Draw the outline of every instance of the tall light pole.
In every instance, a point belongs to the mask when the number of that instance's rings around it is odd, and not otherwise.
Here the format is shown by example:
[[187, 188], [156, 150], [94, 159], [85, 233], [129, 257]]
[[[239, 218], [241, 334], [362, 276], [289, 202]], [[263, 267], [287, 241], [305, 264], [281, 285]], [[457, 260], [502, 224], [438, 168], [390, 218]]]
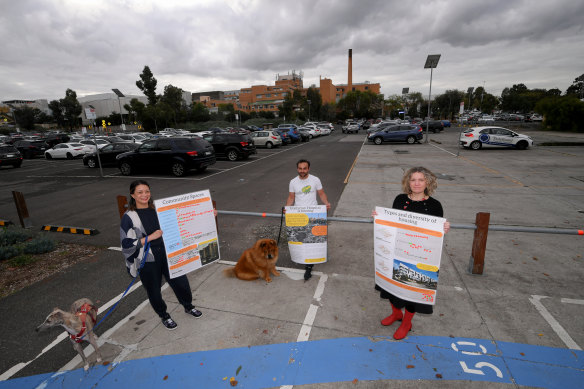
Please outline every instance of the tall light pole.
[[468, 109], [471, 110], [471, 97], [474, 90], [474, 87], [470, 87], [467, 89], [467, 93], [469, 97], [469, 104]]
[[425, 69], [429, 68], [431, 69], [430, 86], [429, 90], [428, 109], [428, 119], [426, 123], [426, 138], [425, 143], [429, 143], [429, 128], [431, 100], [431, 89], [432, 81], [433, 69], [437, 67], [441, 54], [437, 54], [433, 55], [428, 55], [426, 62], [424, 66]]
[[113, 92], [117, 95], [119, 104], [120, 111], [121, 123], [122, 132], [125, 132], [125, 126], [123, 120], [122, 109], [120, 99], [120, 97], [125, 97], [121, 92], [119, 89], [112, 89]]
[[407, 88], [402, 88], [402, 98], [404, 99], [405, 103], [404, 120], [406, 115], [405, 114], [407, 111], [407, 106], [408, 108], [406, 97], [405, 97], [409, 92], [409, 87], [405, 87]]
[[309, 111], [308, 117], [308, 121], [310, 121], [310, 114], [311, 104], [311, 100], [307, 100]]
[[483, 83], [483, 88], [481, 96], [480, 110], [482, 114], [482, 106], [484, 94], [485, 88], [484, 90], [485, 82], [484, 80]]

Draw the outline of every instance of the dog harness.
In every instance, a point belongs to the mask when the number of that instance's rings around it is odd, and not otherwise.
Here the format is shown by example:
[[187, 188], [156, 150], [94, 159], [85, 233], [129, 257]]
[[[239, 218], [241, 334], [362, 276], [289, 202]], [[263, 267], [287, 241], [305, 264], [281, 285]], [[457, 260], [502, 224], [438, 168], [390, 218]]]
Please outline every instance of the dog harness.
[[[80, 318], [82, 322], [82, 326], [80, 332], [76, 335], [70, 334], [70, 339], [77, 343], [81, 343], [82, 341], [83, 335], [87, 329], [86, 324], [86, 317], [89, 312], [89, 316], [95, 326], [96, 320], [96, 316], [98, 308], [88, 303], [84, 303], [81, 307], [75, 314], [76, 316]], [[96, 312], [94, 313], [91, 312], [92, 308]]]

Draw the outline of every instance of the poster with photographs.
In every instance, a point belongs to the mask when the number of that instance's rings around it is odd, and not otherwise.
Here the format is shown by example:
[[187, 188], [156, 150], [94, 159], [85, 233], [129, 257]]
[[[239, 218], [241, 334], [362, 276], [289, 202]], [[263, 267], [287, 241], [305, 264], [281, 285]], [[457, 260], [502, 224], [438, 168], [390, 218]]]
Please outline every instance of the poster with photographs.
[[408, 301], [433, 305], [435, 304], [444, 233], [443, 230], [444, 218], [410, 212], [388, 208], [376, 207], [377, 215], [374, 219], [374, 246], [375, 278], [376, 284], [396, 296]]
[[217, 230], [212, 202], [209, 190], [205, 190], [187, 194], [156, 200], [154, 202], [163, 236], [168, 262], [170, 277], [174, 278], [190, 272], [215, 261], [220, 258]]
[[292, 261], [301, 264], [315, 264], [327, 262], [327, 213], [325, 204], [315, 206], [287, 206], [285, 218], [288, 241], [288, 245]]

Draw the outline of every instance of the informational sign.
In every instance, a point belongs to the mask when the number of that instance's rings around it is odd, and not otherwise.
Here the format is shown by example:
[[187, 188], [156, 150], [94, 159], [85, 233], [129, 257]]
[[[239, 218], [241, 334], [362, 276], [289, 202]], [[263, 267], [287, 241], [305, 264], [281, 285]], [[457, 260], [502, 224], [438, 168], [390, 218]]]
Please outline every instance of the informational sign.
[[86, 119], [91, 120], [95, 120], [97, 116], [94, 108], [85, 108], [85, 113]]
[[154, 201], [161, 229], [166, 250], [170, 277], [174, 278], [183, 275], [215, 261], [220, 258], [218, 238], [213, 206], [209, 190], [186, 194], [167, 198]]
[[462, 102], [460, 103], [459, 114], [461, 114], [461, 116], [464, 112], [464, 102]]
[[315, 264], [327, 262], [327, 214], [325, 205], [318, 205], [316, 206], [286, 206], [286, 227], [288, 238], [288, 245], [292, 261], [301, 264]]
[[374, 220], [374, 245], [375, 279], [376, 284], [390, 293], [404, 300], [431, 305], [435, 304], [443, 241], [443, 225], [446, 219], [428, 215], [381, 207], [376, 207], [377, 215]]

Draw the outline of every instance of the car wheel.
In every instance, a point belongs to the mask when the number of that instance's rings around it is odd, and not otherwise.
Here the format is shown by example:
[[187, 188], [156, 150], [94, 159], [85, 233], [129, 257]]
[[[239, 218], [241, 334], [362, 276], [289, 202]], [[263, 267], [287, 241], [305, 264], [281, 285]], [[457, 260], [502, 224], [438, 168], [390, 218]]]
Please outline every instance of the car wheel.
[[521, 141], [517, 143], [516, 148], [520, 150], [524, 150], [527, 149], [528, 145], [529, 144], [525, 141]]
[[89, 158], [87, 161], [87, 165], [91, 168], [96, 168], [97, 166], [96, 160], [93, 158]]
[[49, 153], [45, 153], [45, 157], [47, 160], [51, 160], [52, 158], [51, 154]]
[[66, 158], [69, 160], [73, 159], [73, 155], [72, 154], [68, 152], [66, 155]]
[[181, 162], [177, 162], [173, 162], [171, 168], [173, 175], [177, 177], [181, 177], [185, 175], [186, 174], [186, 170], [185, 165]]
[[416, 138], [413, 136], [409, 136], [406, 138], [406, 142], [409, 144], [414, 144], [416, 142]]
[[266, 144], [266, 148], [271, 149], [273, 146], [272, 142], [267, 142]]
[[470, 144], [470, 148], [473, 150], [477, 150], [481, 149], [482, 145], [483, 144], [479, 141], [474, 141]]
[[126, 176], [127, 176], [131, 175], [132, 171], [132, 169], [131, 165], [127, 162], [124, 162], [120, 164], [119, 168], [122, 174]]
[[196, 167], [196, 171], [200, 173], [204, 172], [207, 168], [207, 166], [202, 166], [197, 168]]
[[237, 160], [239, 156], [237, 151], [234, 149], [229, 149], [226, 154], [228, 160], [232, 161], [236, 161]]
[[382, 144], [382, 140], [383, 141], [381, 137], [376, 137], [375, 139], [374, 137], [374, 142], [377, 146], [378, 145]]

